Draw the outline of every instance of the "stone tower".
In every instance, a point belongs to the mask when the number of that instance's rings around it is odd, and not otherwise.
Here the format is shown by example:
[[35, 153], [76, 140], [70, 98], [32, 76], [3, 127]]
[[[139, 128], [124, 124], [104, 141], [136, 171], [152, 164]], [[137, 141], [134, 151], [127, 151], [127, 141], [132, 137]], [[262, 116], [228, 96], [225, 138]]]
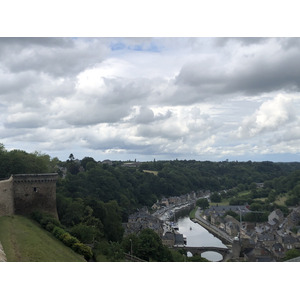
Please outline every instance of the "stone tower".
[[56, 183], [58, 174], [54, 173], [50, 173], [48, 174], [20, 174], [12, 175], [8, 180], [0, 181], [0, 215], [10, 215], [14, 214], [27, 215], [34, 211], [41, 211], [49, 213], [58, 218], [56, 204]]

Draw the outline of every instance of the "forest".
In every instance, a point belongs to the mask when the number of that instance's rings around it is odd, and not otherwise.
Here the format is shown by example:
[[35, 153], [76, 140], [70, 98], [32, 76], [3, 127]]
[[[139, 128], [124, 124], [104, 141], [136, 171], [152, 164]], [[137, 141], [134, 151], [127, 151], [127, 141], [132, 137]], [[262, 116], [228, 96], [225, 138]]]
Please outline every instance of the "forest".
[[[105, 261], [117, 261], [123, 259], [123, 253], [129, 251], [129, 237], [124, 237], [122, 223], [127, 222], [128, 215], [145, 206], [149, 208], [158, 200], [164, 197], [182, 195], [192, 191], [210, 190], [215, 197], [216, 202], [227, 201], [231, 204], [237, 204], [248, 203], [252, 210], [270, 211], [276, 206], [281, 208], [284, 212], [288, 212], [288, 207], [299, 204], [300, 196], [300, 163], [296, 162], [286, 163], [276, 163], [268, 161], [260, 162], [248, 162], [227, 161], [217, 162], [189, 160], [155, 161], [138, 163], [136, 167], [129, 167], [121, 161], [98, 162], [91, 157], [85, 157], [80, 160], [75, 158], [72, 154], [64, 161], [37, 152], [33, 153], [28, 153], [22, 150], [6, 150], [4, 146], [0, 144], [0, 178], [4, 179], [13, 174], [58, 172], [59, 176], [57, 184], [57, 206], [59, 221], [53, 221], [51, 217], [40, 214], [33, 216], [43, 227], [72, 245], [81, 243], [90, 247], [91, 251], [85, 248], [79, 249], [88, 260]], [[130, 238], [136, 244], [137, 250], [145, 260], [158, 261], [168, 261], [181, 260], [182, 256], [164, 247], [154, 232], [145, 231], [141, 236]], [[152, 240], [154, 244], [146, 250], [141, 240]], [[275, 204], [279, 197], [285, 199], [279, 204]], [[257, 188], [257, 183], [263, 183], [263, 188]]]

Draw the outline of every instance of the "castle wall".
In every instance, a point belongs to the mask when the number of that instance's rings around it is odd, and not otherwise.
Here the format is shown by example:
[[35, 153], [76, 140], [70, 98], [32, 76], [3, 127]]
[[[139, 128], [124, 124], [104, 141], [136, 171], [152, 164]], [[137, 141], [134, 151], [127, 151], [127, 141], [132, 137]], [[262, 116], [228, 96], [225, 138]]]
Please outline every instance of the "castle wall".
[[14, 206], [14, 214], [28, 215], [33, 212], [38, 210], [43, 211], [49, 213], [58, 218], [57, 210], [56, 205], [56, 188], [57, 174], [20, 174], [16, 175], [13, 175]]
[[13, 185], [13, 177], [11, 177], [7, 180], [0, 181], [0, 216], [9, 215], [13, 215], [14, 213], [14, 204]]

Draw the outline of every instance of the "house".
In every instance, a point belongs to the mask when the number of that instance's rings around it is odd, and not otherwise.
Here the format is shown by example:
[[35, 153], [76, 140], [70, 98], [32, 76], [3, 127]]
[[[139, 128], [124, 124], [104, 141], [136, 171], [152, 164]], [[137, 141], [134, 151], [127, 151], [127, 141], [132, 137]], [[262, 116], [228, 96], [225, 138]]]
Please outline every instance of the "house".
[[254, 222], [242, 222], [241, 228], [243, 232], [244, 232], [249, 235], [251, 235], [255, 230], [256, 223]]
[[275, 233], [269, 232], [270, 233], [265, 233], [259, 234], [257, 235], [256, 242], [261, 244], [270, 249], [272, 245], [278, 241], [278, 237]]
[[151, 207], [152, 210], [158, 210], [160, 207], [158, 203], [154, 203]]
[[280, 258], [284, 257], [285, 253], [285, 252], [284, 248], [282, 244], [278, 242], [277, 242], [273, 244], [271, 248], [272, 253], [278, 258]]
[[286, 217], [286, 222], [285, 226], [286, 228], [290, 228], [294, 227], [298, 225], [300, 221], [300, 213], [299, 208], [294, 208], [296, 209], [293, 209], [291, 213]]
[[299, 240], [293, 236], [287, 234], [281, 237], [280, 238], [281, 243], [282, 243], [285, 250], [289, 250], [293, 249], [297, 247], [299, 247]]
[[279, 209], [277, 209], [273, 211], [269, 214], [268, 218], [268, 222], [271, 226], [278, 225], [284, 220], [284, 216], [281, 210]]
[[169, 207], [167, 206], [169, 206], [169, 202], [167, 198], [163, 198], [161, 201], [161, 206]]
[[251, 248], [244, 252], [244, 260], [250, 262], [274, 262], [276, 261], [271, 252], [267, 249], [263, 247], [256, 245], [255, 248]]
[[163, 235], [162, 240], [162, 244], [168, 247], [173, 247], [175, 243], [175, 236], [173, 232], [169, 231], [168, 231]]
[[184, 238], [183, 234], [181, 234], [175, 231], [174, 232], [168, 231], [162, 237], [162, 241], [163, 245], [170, 247], [177, 246], [182, 246], [186, 244], [185, 238]]
[[235, 212], [235, 213], [243, 215], [250, 212], [247, 205], [221, 205], [217, 206], [212, 206], [204, 211], [205, 216], [206, 215], [210, 215], [212, 213], [222, 216], [226, 214], [226, 212], [231, 211]]
[[236, 219], [229, 215], [228, 215], [224, 218], [225, 226], [225, 231], [231, 236], [237, 236], [239, 234], [240, 230], [240, 222], [236, 220]]
[[162, 236], [163, 232], [163, 222], [159, 219], [149, 214], [147, 210], [142, 210], [130, 215], [128, 218], [128, 223], [124, 223], [125, 230], [124, 234], [127, 235], [131, 233], [137, 234], [144, 229], [148, 228], [153, 230], [160, 236]]

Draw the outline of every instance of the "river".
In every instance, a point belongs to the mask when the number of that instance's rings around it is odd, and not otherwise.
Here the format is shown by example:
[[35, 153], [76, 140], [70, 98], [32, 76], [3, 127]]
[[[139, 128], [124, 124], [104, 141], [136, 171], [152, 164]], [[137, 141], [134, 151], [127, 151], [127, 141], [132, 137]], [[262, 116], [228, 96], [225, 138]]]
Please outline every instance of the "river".
[[[191, 221], [187, 214], [189, 212], [185, 210], [176, 213], [176, 220], [178, 224], [179, 232], [184, 235], [187, 239], [187, 246], [211, 246], [222, 247], [226, 248], [226, 246], [217, 238], [200, 225]], [[215, 252], [210, 251], [202, 254], [202, 258], [203, 257], [211, 261], [218, 261], [222, 259], [222, 255]]]

